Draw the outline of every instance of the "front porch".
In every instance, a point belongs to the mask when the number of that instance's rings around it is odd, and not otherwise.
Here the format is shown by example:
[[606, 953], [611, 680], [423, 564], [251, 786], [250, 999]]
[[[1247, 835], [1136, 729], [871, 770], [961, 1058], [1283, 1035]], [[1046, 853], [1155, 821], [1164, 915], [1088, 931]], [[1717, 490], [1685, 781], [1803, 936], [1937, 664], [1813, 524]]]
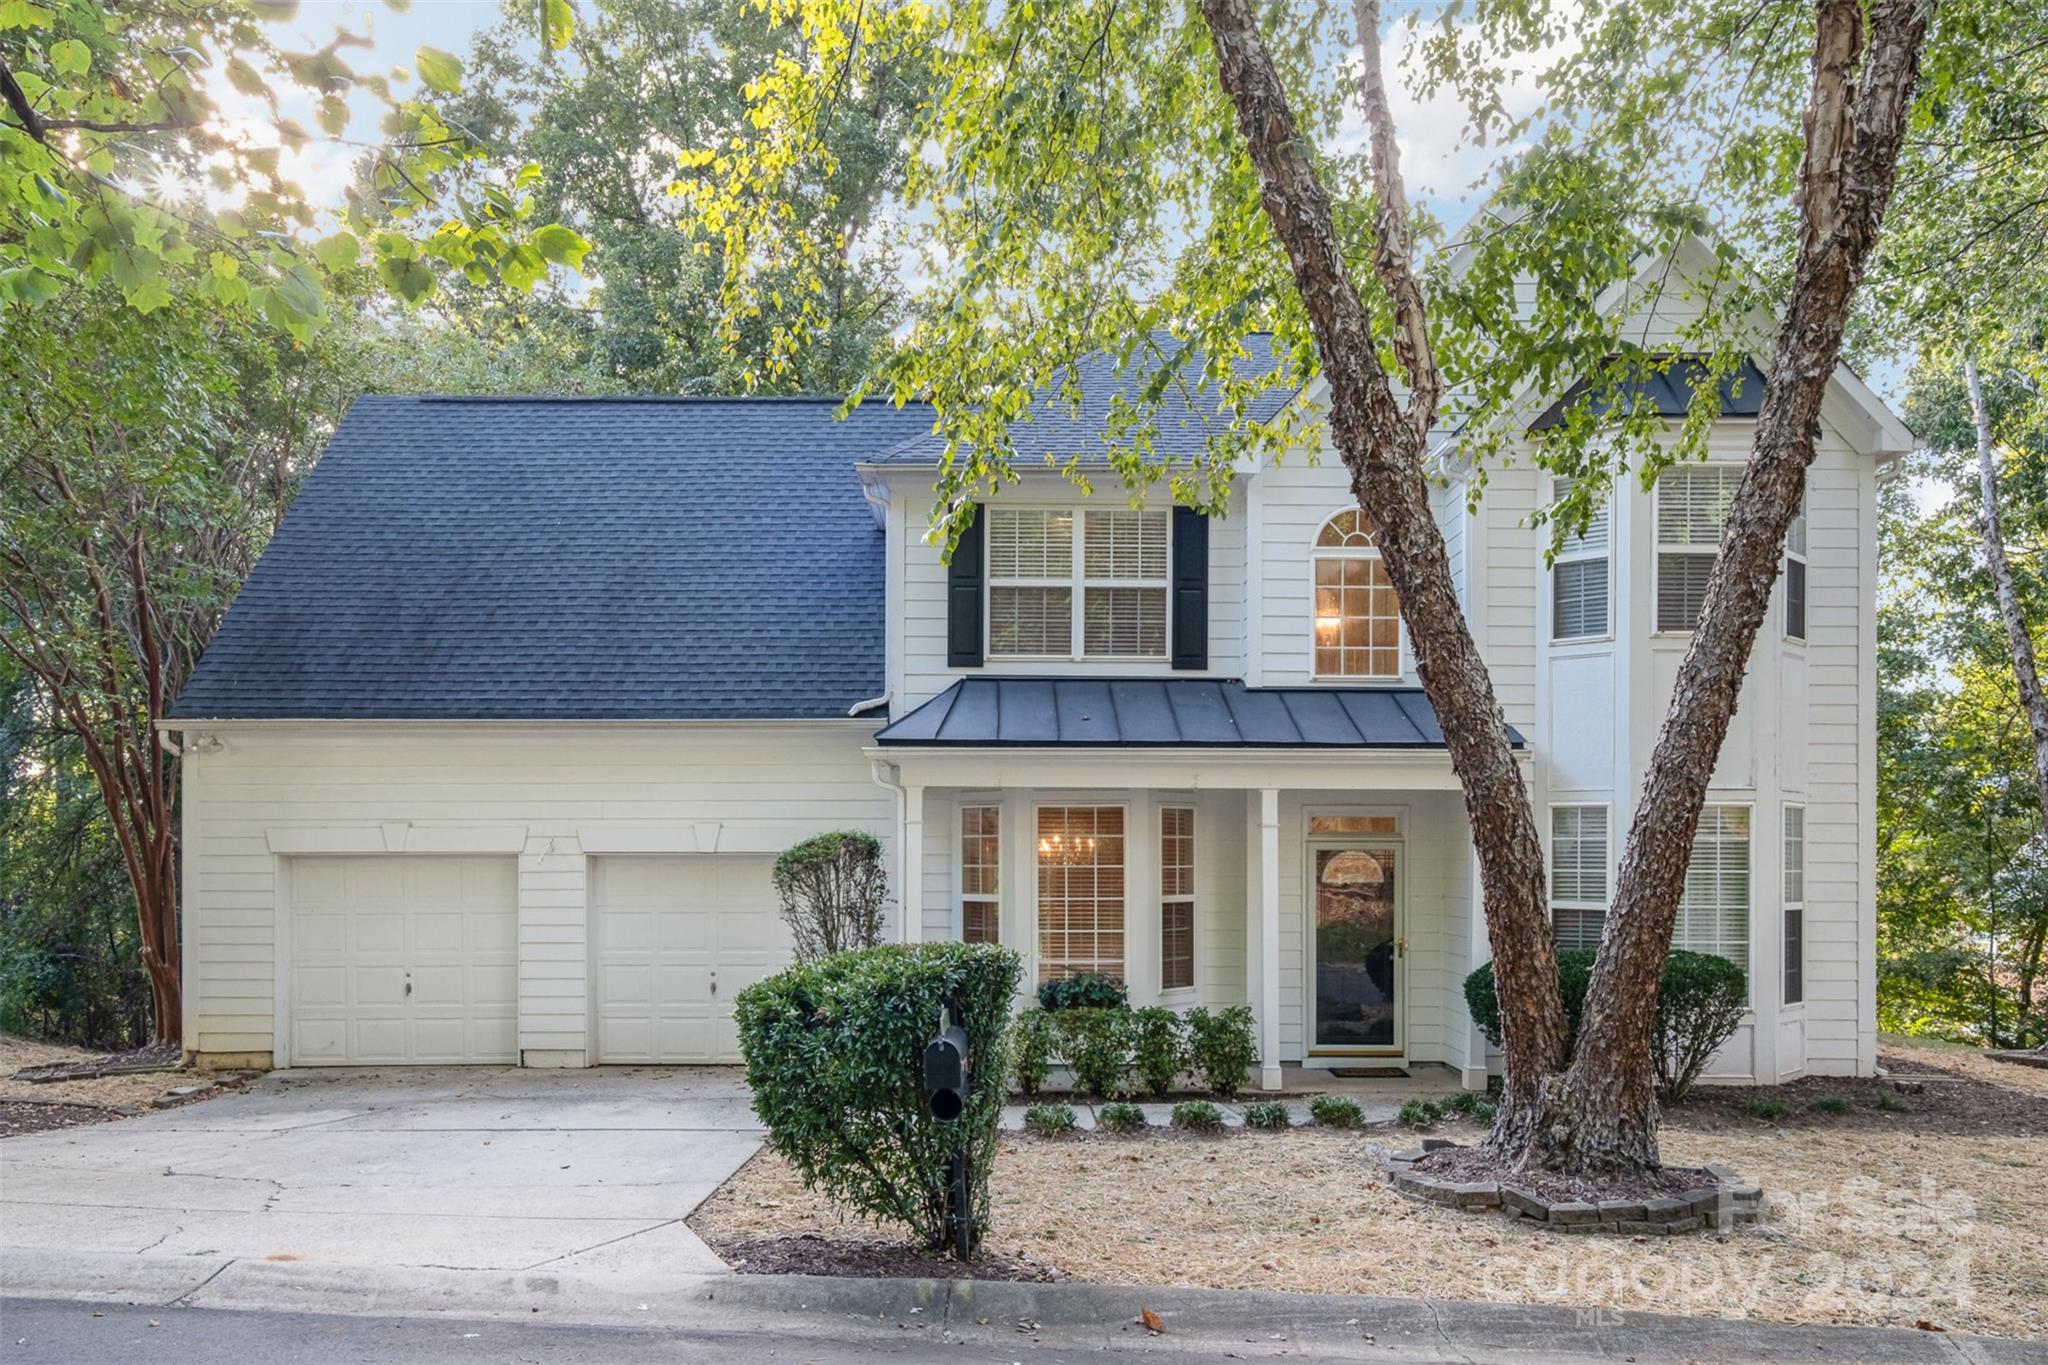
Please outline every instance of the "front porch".
[[[1046, 979], [1098, 970], [1125, 981], [1133, 1007], [1252, 1007], [1261, 1062], [1253, 1081], [1265, 1092], [1330, 1091], [1349, 1085], [1330, 1068], [1368, 1066], [1439, 1070], [1451, 1086], [1483, 1087], [1487, 1053], [1463, 1006], [1462, 979], [1486, 954], [1468, 828], [1449, 760], [1421, 698], [1400, 692], [1266, 692], [1293, 730], [1272, 726], [1246, 740], [1166, 738], [1132, 742], [1127, 723], [1146, 699], [1117, 692], [1132, 685], [1158, 689], [1178, 721], [1192, 711], [1187, 689], [1237, 686], [1193, 679], [1129, 684], [1036, 681], [1054, 725], [1045, 735], [1000, 737], [1007, 683], [966, 682], [882, 732], [870, 753], [880, 781], [898, 793], [902, 938], [999, 941], [1024, 955], [1027, 992]], [[1413, 1078], [1379, 1083], [1404, 1099], [1429, 1095]], [[962, 703], [985, 719], [954, 727]], [[1241, 687], [1218, 703], [1224, 712], [1250, 692]], [[1072, 688], [1093, 688], [1094, 699], [1060, 696]], [[995, 696], [953, 697], [977, 685]], [[925, 716], [949, 697], [948, 716]]]

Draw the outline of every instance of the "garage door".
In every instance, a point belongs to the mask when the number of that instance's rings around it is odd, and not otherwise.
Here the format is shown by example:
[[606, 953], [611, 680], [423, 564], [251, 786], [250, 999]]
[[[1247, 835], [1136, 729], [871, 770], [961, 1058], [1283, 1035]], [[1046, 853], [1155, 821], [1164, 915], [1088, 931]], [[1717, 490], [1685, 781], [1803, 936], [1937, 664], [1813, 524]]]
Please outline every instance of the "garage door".
[[596, 960], [598, 1060], [605, 1063], [736, 1063], [741, 1061], [731, 1004], [740, 989], [780, 969], [789, 959], [789, 941], [771, 884], [771, 857], [707, 854], [699, 857], [611, 857], [594, 860], [592, 892]]
[[512, 1063], [517, 1061], [517, 884], [515, 859], [412, 857], [295, 858], [291, 864], [290, 994], [292, 1062], [301, 1065]]

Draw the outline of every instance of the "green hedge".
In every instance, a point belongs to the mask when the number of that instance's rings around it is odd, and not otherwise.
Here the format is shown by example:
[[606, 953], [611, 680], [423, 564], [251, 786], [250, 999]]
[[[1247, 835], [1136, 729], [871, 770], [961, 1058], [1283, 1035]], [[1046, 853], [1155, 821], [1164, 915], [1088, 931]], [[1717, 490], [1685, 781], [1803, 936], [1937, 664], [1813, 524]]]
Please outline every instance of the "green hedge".
[[[1666, 957], [1652, 1031], [1660, 1100], [1670, 1105], [1684, 1099], [1713, 1053], [1734, 1034], [1747, 1007], [1747, 984], [1744, 969], [1716, 955], [1674, 950]], [[1593, 950], [1568, 950], [1557, 954], [1560, 987], [1567, 1016], [1568, 1054], [1575, 1049], [1595, 955]], [[1474, 1024], [1495, 1048], [1501, 1045], [1500, 1010], [1491, 962], [1468, 975], [1463, 988]]]
[[756, 1112], [767, 1128], [769, 1146], [791, 1163], [805, 1183], [865, 1216], [903, 1223], [930, 1248], [946, 1244], [947, 1169], [957, 1127], [929, 1118], [922, 1089], [921, 1058], [948, 1001], [958, 999], [969, 1042], [972, 1085], [956, 1134], [968, 1142], [977, 1238], [987, 1228], [989, 1178], [1009, 1070], [1007, 1020], [1021, 969], [1017, 954], [992, 945], [926, 943], [886, 946], [839, 954], [785, 971], [746, 989], [736, 999], [735, 1016]]

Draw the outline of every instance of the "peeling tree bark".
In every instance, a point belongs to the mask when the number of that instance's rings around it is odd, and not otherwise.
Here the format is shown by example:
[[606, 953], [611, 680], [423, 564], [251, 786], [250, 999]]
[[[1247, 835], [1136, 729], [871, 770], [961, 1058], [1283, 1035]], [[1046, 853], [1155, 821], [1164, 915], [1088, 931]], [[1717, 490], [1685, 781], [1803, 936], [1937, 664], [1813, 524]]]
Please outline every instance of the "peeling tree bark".
[[1931, 6], [1920, 0], [1874, 0], [1867, 49], [1859, 0], [1821, 0], [1799, 191], [1800, 225], [1793, 288], [1773, 351], [1751, 456], [1729, 514], [1697, 628], [1679, 674], [1630, 829], [1571, 1067], [1547, 1089], [1543, 1116], [1520, 1160], [1526, 1165], [1589, 1173], [1633, 1171], [1658, 1164], [1657, 1115], [1650, 1035], [1663, 961], [1668, 953], [1695, 831], [1753, 645], [1782, 563], [1784, 538], [1798, 507], [1826, 389], [1839, 364], [1844, 330], [1888, 201], [1915, 87]]
[[1368, 312], [1357, 295], [1335, 231], [1327, 191], [1309, 160], [1289, 103], [1246, 0], [1202, 0], [1224, 89], [1232, 100], [1261, 186], [1263, 206], [1284, 249], [1315, 334], [1329, 397], [1332, 437], [1351, 475], [1354, 494], [1376, 528], [1377, 542], [1413, 645], [1419, 678], [1442, 727], [1472, 828], [1502, 1013], [1507, 1085], [1492, 1141], [1513, 1148], [1528, 1140], [1545, 1077], [1564, 1063], [1565, 1023], [1549, 926], [1542, 852], [1523, 776], [1506, 741], [1504, 716], [1463, 614], [1424, 470], [1427, 436], [1443, 387], [1429, 343], [1423, 297], [1412, 271], [1407, 211], [1380, 65], [1377, 0], [1359, 0], [1358, 22], [1367, 57], [1366, 106], [1372, 129], [1377, 212], [1374, 269], [1396, 315], [1395, 348], [1412, 390], [1404, 410], [1378, 360]]

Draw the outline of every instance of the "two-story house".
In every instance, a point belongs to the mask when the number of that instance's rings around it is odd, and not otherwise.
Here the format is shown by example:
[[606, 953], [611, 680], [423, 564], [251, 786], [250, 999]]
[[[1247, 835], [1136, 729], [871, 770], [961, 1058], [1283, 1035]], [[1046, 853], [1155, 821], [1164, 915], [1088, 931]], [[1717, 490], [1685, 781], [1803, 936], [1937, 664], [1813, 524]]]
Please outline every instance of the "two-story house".
[[[949, 564], [929, 535], [937, 445], [928, 412], [867, 405], [840, 421], [831, 400], [364, 398], [348, 416], [174, 710], [184, 757], [186, 1048], [206, 1061], [285, 1065], [492, 1062], [547, 1066], [737, 1060], [731, 998], [787, 956], [768, 869], [781, 848], [828, 828], [867, 828], [884, 839], [895, 871], [889, 937], [1002, 942], [1025, 956], [1028, 981], [1092, 970], [1123, 977], [1135, 1003], [1253, 1006], [1267, 1087], [1289, 1066], [1441, 1062], [1483, 1085], [1490, 1061], [1460, 987], [1488, 954], [1464, 807], [1368, 525], [1332, 452], [1241, 464], [1221, 517], [1127, 497], [1111, 478], [1090, 497], [1036, 456], [1099, 458], [1114, 369], [1086, 366], [1080, 410], [1048, 409], [1018, 432], [1022, 479], [979, 505]], [[1699, 830], [1675, 941], [1746, 966], [1753, 1008], [1712, 1073], [1759, 1080], [1872, 1070], [1875, 1046], [1873, 837], [1876, 485], [1912, 437], [1847, 369], [1834, 379], [1801, 517]], [[1594, 526], [1551, 563], [1530, 514], [1559, 490], [1527, 461], [1502, 463], [1472, 504], [1467, 478], [1445, 477], [1436, 503], [1466, 609], [1506, 711], [1546, 839], [1557, 936], [1565, 946], [1597, 944], [1616, 859], [1751, 433], [1761, 378], [1726, 393], [1709, 460], [1615, 483]], [[1157, 456], [1172, 459], [1216, 417], [1199, 393], [1162, 413]], [[1682, 412], [1682, 377], [1636, 396]], [[1272, 394], [1266, 410], [1321, 401], [1315, 387]], [[1528, 426], [1548, 421], [1555, 395], [1532, 395]]]

